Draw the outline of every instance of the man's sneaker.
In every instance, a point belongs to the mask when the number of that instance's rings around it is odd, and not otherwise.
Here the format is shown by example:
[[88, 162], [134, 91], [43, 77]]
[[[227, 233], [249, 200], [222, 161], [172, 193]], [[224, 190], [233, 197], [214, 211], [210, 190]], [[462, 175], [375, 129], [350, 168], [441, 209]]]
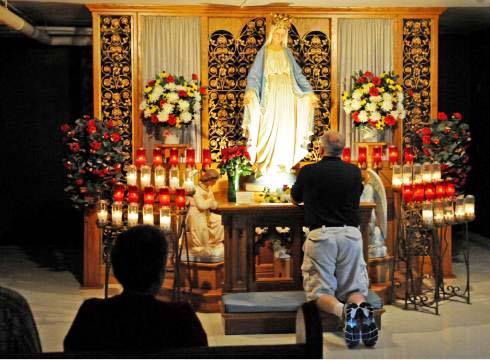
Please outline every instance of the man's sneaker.
[[359, 306], [358, 312], [360, 317], [361, 323], [361, 337], [363, 342], [365, 346], [369, 347], [373, 347], [377, 343], [378, 337], [378, 329], [376, 323], [374, 319], [374, 313], [372, 305], [366, 302], [362, 302]]
[[346, 344], [349, 348], [352, 348], [360, 343], [361, 334], [359, 325], [358, 320], [358, 305], [352, 303], [345, 306], [344, 311], [344, 337]]

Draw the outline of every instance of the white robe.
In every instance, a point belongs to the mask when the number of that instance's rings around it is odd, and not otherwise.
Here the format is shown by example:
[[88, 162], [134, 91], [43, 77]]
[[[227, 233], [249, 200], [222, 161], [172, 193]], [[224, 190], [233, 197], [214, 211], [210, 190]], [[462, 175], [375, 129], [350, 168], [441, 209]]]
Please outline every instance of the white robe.
[[211, 255], [218, 256], [223, 255], [224, 228], [221, 221], [221, 216], [210, 211], [217, 208], [217, 201], [215, 200], [213, 192], [200, 183], [196, 188], [196, 192], [190, 201], [190, 206], [187, 219], [187, 227], [190, 234], [189, 245], [191, 252], [196, 255], [207, 256]]

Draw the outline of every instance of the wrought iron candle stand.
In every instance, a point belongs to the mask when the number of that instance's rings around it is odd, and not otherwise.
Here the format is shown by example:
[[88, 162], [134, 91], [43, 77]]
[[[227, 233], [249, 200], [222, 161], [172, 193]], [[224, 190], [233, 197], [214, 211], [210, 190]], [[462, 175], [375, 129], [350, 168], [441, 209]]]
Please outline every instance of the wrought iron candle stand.
[[[188, 244], [187, 234], [185, 230], [188, 210], [188, 205], [181, 209], [176, 208], [171, 211], [170, 215], [175, 218], [175, 231], [164, 230], [168, 238], [172, 238], [172, 259], [174, 274], [174, 278], [172, 290], [172, 301], [179, 301], [183, 291], [181, 283], [180, 269], [182, 265], [181, 259], [184, 246], [187, 254], [189, 249]], [[108, 291], [111, 267], [112, 265], [111, 256], [115, 241], [119, 235], [129, 228], [126, 224], [117, 225], [113, 225], [110, 221], [102, 222], [98, 220], [96, 225], [101, 229], [102, 235], [102, 241], [103, 249], [102, 254], [105, 267], [104, 292], [104, 298], [108, 298]], [[187, 257], [186, 261], [187, 275], [189, 286], [188, 292], [192, 294], [192, 276], [189, 258]]]
[[[408, 309], [409, 305], [413, 305], [414, 309], [423, 308], [432, 309], [439, 315], [439, 304], [440, 298], [438, 289], [440, 288], [442, 281], [442, 272], [440, 250], [440, 240], [436, 228], [424, 225], [419, 204], [406, 204], [402, 209], [400, 222], [394, 256], [394, 270], [401, 261], [405, 263], [405, 290], [404, 309]], [[425, 260], [428, 255], [431, 260], [432, 271], [428, 274], [424, 274]], [[394, 289], [402, 284], [395, 284], [393, 270], [392, 275], [392, 290], [391, 299], [393, 303], [395, 299]], [[431, 278], [434, 280], [434, 286], [428, 287], [423, 284], [423, 280]], [[415, 270], [416, 262], [420, 262], [418, 268], [419, 272]]]

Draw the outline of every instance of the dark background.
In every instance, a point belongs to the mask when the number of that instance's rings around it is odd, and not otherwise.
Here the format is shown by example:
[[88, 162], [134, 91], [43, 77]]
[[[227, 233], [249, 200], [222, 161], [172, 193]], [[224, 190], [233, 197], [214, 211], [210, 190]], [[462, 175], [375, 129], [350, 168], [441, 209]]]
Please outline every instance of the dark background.
[[[62, 123], [70, 122], [84, 114], [92, 114], [92, 56], [90, 47], [49, 47], [28, 39], [18, 38], [0, 38], [1, 49], [0, 64], [1, 93], [0, 98], [0, 146], [3, 159], [1, 180], [0, 244], [28, 245], [48, 254], [41, 260], [52, 264], [63, 257], [63, 249], [77, 250], [80, 255], [83, 243], [82, 214], [71, 207], [63, 192], [64, 174], [61, 162], [63, 150], [59, 128]], [[462, 113], [470, 124], [473, 137], [471, 150], [473, 167], [467, 191], [477, 196], [477, 217], [470, 230], [490, 238], [490, 181], [487, 177], [490, 165], [490, 119], [488, 113], [490, 74], [489, 60], [490, 42], [490, 29], [462, 34], [441, 34], [439, 44], [439, 110], [449, 113], [457, 111]]]

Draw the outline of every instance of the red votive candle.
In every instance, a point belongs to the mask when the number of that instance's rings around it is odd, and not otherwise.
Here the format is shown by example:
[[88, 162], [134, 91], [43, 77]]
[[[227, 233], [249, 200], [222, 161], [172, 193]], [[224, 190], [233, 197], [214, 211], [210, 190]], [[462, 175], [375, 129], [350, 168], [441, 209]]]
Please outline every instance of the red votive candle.
[[113, 200], [116, 202], [122, 202], [124, 199], [125, 187], [123, 184], [119, 183], [118, 183], [114, 185]]
[[412, 164], [414, 159], [414, 155], [412, 149], [412, 148], [407, 146], [404, 150], [404, 155], [405, 163], [408, 164]]
[[408, 203], [412, 202], [413, 198], [413, 193], [412, 186], [410, 185], [403, 185], [402, 189], [402, 193], [403, 199], [405, 203]]
[[413, 200], [417, 202], [423, 202], [424, 200], [425, 191], [424, 186], [423, 184], [417, 184], [415, 187], [413, 194]]
[[373, 149], [372, 157], [374, 168], [380, 168], [382, 163], [382, 147], [380, 146], [375, 146]]
[[136, 155], [135, 164], [138, 168], [146, 164], [146, 149], [144, 148], [139, 148], [138, 150], [137, 148]]
[[147, 187], [145, 187], [144, 192], [144, 204], [153, 204], [155, 199], [155, 195], [154, 188], [151, 186]]
[[446, 197], [451, 198], [455, 196], [455, 192], [456, 192], [454, 183], [450, 182], [447, 182], [446, 185], [445, 193]]
[[425, 187], [425, 196], [426, 200], [431, 201], [435, 199], [435, 189], [433, 185], [431, 184], [427, 184]]
[[157, 148], [153, 149], [153, 166], [161, 166], [163, 163], [163, 154], [161, 149], [160, 148]]
[[173, 148], [171, 149], [170, 150], [170, 157], [169, 162], [171, 166], [177, 166], [179, 162], [178, 150], [177, 148]]
[[359, 148], [358, 146], [358, 165], [363, 168], [365, 168], [367, 164], [366, 162], [367, 160], [367, 148], [365, 147], [360, 146]]
[[351, 161], [351, 151], [350, 147], [344, 147], [342, 154], [342, 160], [347, 163], [350, 163]]
[[435, 194], [436, 199], [441, 199], [445, 197], [446, 193], [445, 184], [442, 182], [436, 183]]
[[185, 158], [186, 166], [189, 167], [194, 167], [195, 165], [195, 149], [191, 148], [187, 148], [186, 151], [186, 160]]
[[128, 202], [131, 203], [138, 203], [139, 201], [139, 190], [137, 186], [128, 186]]
[[179, 209], [181, 209], [185, 207], [186, 201], [185, 189], [183, 188], [177, 188], [176, 190], [175, 201], [176, 207]]
[[398, 149], [396, 146], [392, 145], [390, 145], [388, 149], [388, 156], [390, 165], [394, 165], [397, 164], [398, 160], [398, 156], [399, 154]]
[[211, 166], [211, 153], [210, 149], [203, 149], [202, 152], [202, 168], [205, 169], [206, 169]]
[[159, 198], [159, 202], [161, 206], [169, 206], [170, 204], [170, 190], [168, 187], [164, 187], [159, 189], [158, 198]]

